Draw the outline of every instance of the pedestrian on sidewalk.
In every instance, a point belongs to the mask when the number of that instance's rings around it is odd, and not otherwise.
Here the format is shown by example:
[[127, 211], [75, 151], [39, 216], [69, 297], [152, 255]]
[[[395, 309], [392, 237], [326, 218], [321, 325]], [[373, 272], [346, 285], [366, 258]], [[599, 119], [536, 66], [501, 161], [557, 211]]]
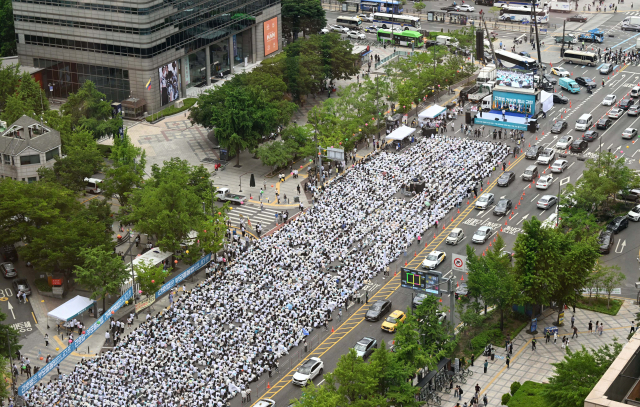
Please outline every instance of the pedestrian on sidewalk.
[[456, 385], [454, 391], [454, 398], [457, 397], [459, 397], [459, 387], [460, 386]]
[[484, 363], [484, 373], [487, 373], [488, 365], [488, 359], [486, 359]]
[[488, 403], [488, 398], [486, 392], [483, 397], [483, 403], [485, 407], [487, 407]]
[[339, 322], [341, 322], [342, 318], [342, 310], [340, 309], [339, 308], [338, 317]]
[[460, 401], [463, 394], [463, 390], [460, 386], [458, 387], [459, 391], [458, 392], [459, 399]]
[[596, 321], [595, 326], [595, 330], [594, 332], [596, 335], [599, 327], [599, 321]]
[[573, 333], [572, 338], [577, 337], [578, 337], [578, 331], [577, 327], [574, 326], [573, 329]]
[[534, 338], [532, 340], [532, 351], [535, 351], [536, 349], [537, 340], [534, 335]]
[[247, 395], [245, 390], [242, 390], [241, 393], [241, 403], [244, 404], [247, 400], [246, 401]]
[[574, 314], [571, 318], [571, 328], [574, 328], [575, 319], [575, 315]]
[[600, 334], [601, 335], [602, 335], [604, 327], [603, 328], [603, 323], [600, 323], [600, 328], [599, 326]]
[[590, 320], [588, 324], [588, 331], [591, 333], [593, 333], [592, 329], [593, 327], [592, 321]]
[[549, 343], [550, 341], [550, 333], [548, 330], [545, 334], [545, 336], [546, 342], [544, 343]]
[[557, 340], [557, 336], [558, 336], [557, 332], [558, 331], [554, 332], [554, 344], [556, 344]]
[[45, 343], [45, 346], [48, 347], [49, 343], [49, 337], [47, 333], [45, 333], [44, 339]]
[[473, 353], [471, 356], [471, 366], [474, 366], [475, 355]]
[[105, 334], [105, 344], [110, 344], [110, 335], [109, 331], [106, 331]]
[[561, 349], [562, 348], [564, 350], [566, 346], [566, 338], [567, 340], [566, 336], [563, 336], [562, 341]]
[[246, 390], [247, 397], [247, 401], [250, 402], [251, 402], [251, 390], [252, 389], [248, 388]]
[[508, 353], [506, 356], [506, 363], [508, 370], [510, 366], [510, 356]]

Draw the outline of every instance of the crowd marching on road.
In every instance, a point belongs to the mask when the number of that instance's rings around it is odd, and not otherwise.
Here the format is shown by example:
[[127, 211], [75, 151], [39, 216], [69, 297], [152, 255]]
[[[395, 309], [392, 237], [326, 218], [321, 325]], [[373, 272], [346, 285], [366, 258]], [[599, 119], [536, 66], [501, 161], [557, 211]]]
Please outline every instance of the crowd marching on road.
[[[207, 271], [207, 279], [190, 291], [173, 300], [170, 309], [146, 318], [131, 334], [122, 337], [113, 350], [78, 364], [71, 374], [38, 384], [26, 397], [29, 406], [222, 406], [240, 392], [245, 396], [248, 384], [276, 366], [277, 360], [304, 341], [304, 335], [324, 325], [334, 309], [343, 307], [363, 284], [400, 256], [416, 238], [442, 219], [507, 157], [509, 146], [495, 142], [434, 136], [420, 140], [399, 152], [377, 150], [328, 182], [314, 206], [276, 232], [248, 246], [230, 242], [228, 249], [233, 260], [215, 272]], [[426, 180], [425, 191], [408, 196], [399, 193], [400, 189], [418, 176]], [[326, 272], [326, 267], [337, 261], [344, 263], [336, 275]]]

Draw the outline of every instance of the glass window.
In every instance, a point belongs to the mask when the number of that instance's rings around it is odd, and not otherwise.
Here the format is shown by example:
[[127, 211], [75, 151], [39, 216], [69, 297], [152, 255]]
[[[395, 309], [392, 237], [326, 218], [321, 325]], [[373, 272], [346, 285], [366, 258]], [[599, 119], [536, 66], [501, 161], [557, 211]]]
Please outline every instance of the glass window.
[[37, 177], [29, 177], [27, 180], [28, 183], [32, 183], [37, 181]]
[[9, 165], [11, 165], [11, 156], [6, 154], [3, 154], [3, 156], [4, 164]]
[[50, 161], [52, 159], [56, 156], [59, 156], [59, 150], [60, 149], [56, 148], [46, 152], [46, 161]]
[[40, 162], [40, 155], [38, 154], [36, 155], [20, 156], [20, 161], [21, 165], [39, 164]]

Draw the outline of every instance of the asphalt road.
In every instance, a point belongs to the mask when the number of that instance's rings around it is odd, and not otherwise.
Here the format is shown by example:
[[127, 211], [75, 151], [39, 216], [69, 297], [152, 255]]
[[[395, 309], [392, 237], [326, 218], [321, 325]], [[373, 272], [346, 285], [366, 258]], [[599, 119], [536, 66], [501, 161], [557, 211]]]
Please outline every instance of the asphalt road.
[[22, 275], [21, 271], [25, 267], [23, 262], [19, 261], [14, 263], [19, 276], [13, 279], [0, 278], [0, 310], [8, 316], [3, 323], [14, 327], [23, 335], [30, 335], [36, 331], [35, 325], [36, 321], [31, 306], [27, 303], [18, 303], [16, 296], [16, 291], [11, 283]]

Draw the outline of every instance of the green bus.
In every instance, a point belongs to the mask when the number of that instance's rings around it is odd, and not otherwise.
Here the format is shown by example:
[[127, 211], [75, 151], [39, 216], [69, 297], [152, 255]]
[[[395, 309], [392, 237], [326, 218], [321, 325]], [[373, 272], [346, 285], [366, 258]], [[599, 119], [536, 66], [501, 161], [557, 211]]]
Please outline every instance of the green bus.
[[401, 31], [397, 30], [393, 31], [385, 29], [381, 29], [377, 31], [377, 38], [379, 42], [387, 43], [391, 43], [397, 45], [410, 47], [413, 41], [415, 47], [423, 46], [424, 42], [422, 34], [416, 31], [407, 30]]

